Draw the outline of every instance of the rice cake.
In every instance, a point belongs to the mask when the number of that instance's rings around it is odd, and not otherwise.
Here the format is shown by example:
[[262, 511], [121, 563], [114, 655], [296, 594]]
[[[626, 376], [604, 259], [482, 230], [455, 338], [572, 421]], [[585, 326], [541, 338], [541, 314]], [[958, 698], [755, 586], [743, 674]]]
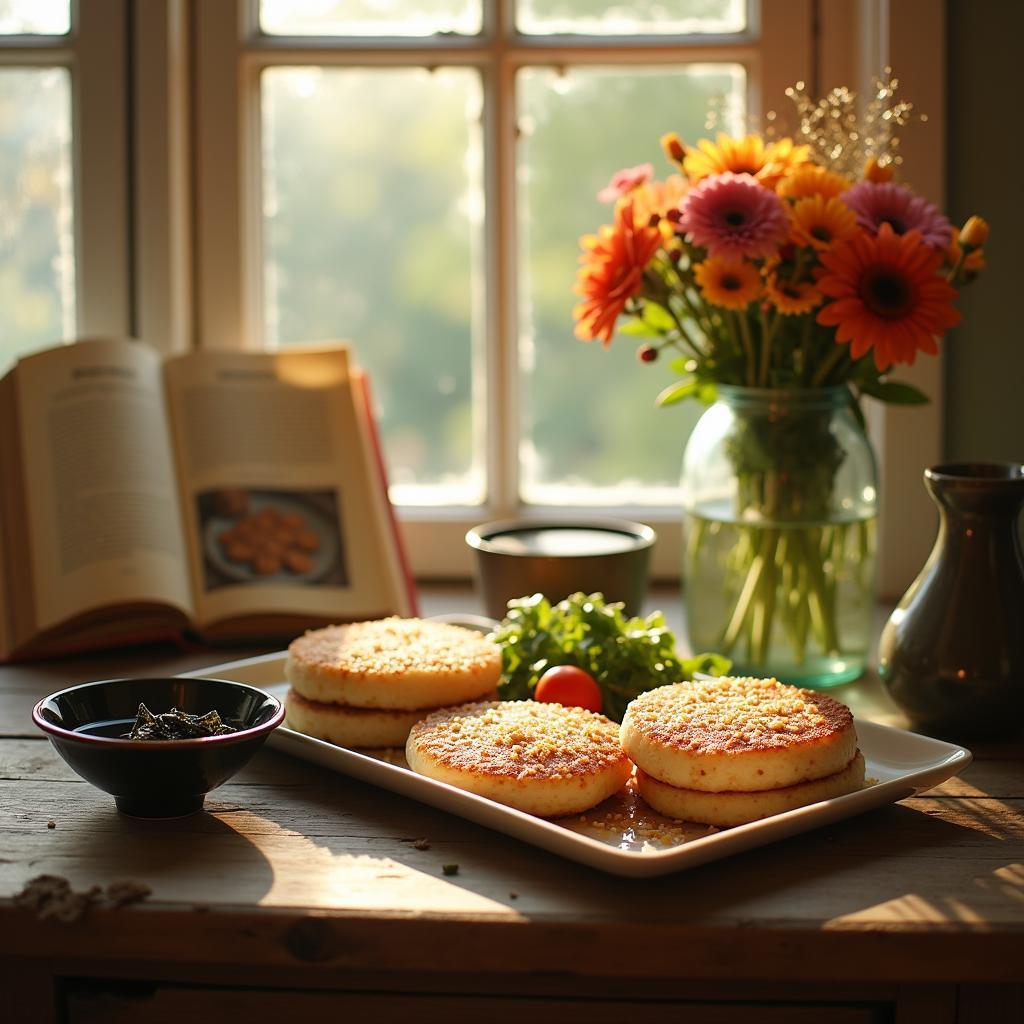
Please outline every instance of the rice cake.
[[643, 693], [629, 704], [621, 726], [622, 745], [636, 765], [654, 780], [681, 789], [713, 793], [772, 791], [831, 776], [848, 768], [857, 753], [857, 737], [850, 709], [826, 695], [765, 679], [723, 677], [714, 680], [672, 684]]
[[286, 726], [308, 735], [334, 743], [341, 746], [371, 749], [403, 746], [413, 725], [433, 709], [399, 710], [364, 708], [309, 700], [290, 688], [285, 696]]
[[390, 618], [312, 630], [289, 645], [285, 674], [294, 691], [308, 700], [354, 707], [412, 711], [457, 704], [483, 697], [495, 691], [501, 674], [501, 652], [498, 646], [475, 631], [446, 623], [413, 619]]
[[864, 786], [865, 762], [858, 750], [849, 765], [834, 775], [777, 789], [746, 792], [710, 792], [674, 787], [654, 779], [638, 767], [636, 774], [636, 785], [639, 795], [655, 810], [668, 817], [723, 827], [730, 827], [755, 821], [805, 805], [855, 792]]
[[435, 712], [413, 726], [405, 749], [409, 767], [423, 775], [541, 817], [555, 817], [589, 810], [625, 786], [633, 767], [620, 746], [617, 725], [601, 715], [580, 708], [528, 700], [476, 702]]

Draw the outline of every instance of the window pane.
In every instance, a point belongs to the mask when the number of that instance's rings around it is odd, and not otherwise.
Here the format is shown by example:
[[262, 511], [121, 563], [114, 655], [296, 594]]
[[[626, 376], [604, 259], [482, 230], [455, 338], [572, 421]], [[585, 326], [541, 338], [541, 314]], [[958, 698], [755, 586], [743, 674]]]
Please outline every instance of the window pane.
[[673, 130], [690, 141], [707, 134], [704, 126], [708, 108], [722, 103], [735, 113], [722, 124], [727, 131], [740, 130], [745, 76], [738, 64], [684, 66], [670, 69], [574, 68], [561, 75], [547, 69], [529, 69], [519, 74], [518, 200], [520, 240], [520, 317], [522, 497], [541, 504], [636, 504], [674, 501], [683, 445], [701, 409], [683, 403], [659, 410], [654, 405], [655, 394], [674, 379], [665, 361], [642, 365], [634, 358], [638, 342], [620, 333], [606, 352], [598, 344], [574, 340], [571, 311], [576, 299], [572, 292], [578, 261], [578, 238], [612, 220], [612, 209], [595, 198], [617, 169], [647, 162], [655, 164], [655, 176], [663, 179], [672, 169], [660, 154], [659, 136]]
[[0, 35], [18, 35], [23, 34], [56, 35], [67, 34], [70, 30], [70, 0], [0, 0]]
[[444, 33], [475, 35], [481, 31], [481, 0], [353, 0], [260, 0], [260, 27], [266, 34], [326, 36], [386, 36], [421, 37]]
[[479, 502], [483, 497], [482, 466], [474, 423], [472, 350], [477, 323], [482, 210], [481, 91], [477, 73], [467, 69], [339, 69], [294, 67], [267, 69], [262, 80], [264, 139], [264, 273], [266, 329], [270, 345], [335, 338], [351, 339], [359, 363], [370, 372], [379, 405], [394, 500], [419, 504]]
[[70, 75], [66, 68], [0, 68], [0, 289], [0, 373], [15, 356], [71, 338], [75, 332], [75, 281], [71, 154]]
[[606, 0], [519, 0], [517, 8], [517, 27], [525, 34], [555, 34], [620, 35], [643, 34], [656, 35], [742, 32], [746, 27], [746, 0], [630, 0], [626, 2], [610, 2]]

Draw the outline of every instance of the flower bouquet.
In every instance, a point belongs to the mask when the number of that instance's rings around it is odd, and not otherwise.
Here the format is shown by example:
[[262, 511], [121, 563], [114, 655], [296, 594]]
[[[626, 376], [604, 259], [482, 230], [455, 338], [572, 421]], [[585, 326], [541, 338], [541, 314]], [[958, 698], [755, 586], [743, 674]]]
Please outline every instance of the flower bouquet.
[[958, 322], [957, 289], [983, 269], [987, 224], [974, 216], [958, 231], [937, 208], [896, 179], [900, 161], [895, 130], [909, 121], [911, 105], [894, 99], [897, 82], [889, 75], [860, 114], [854, 93], [839, 88], [815, 103], [798, 87], [789, 91], [801, 119], [797, 138], [753, 135], [687, 144], [671, 132], [660, 143], [675, 172], [657, 181], [649, 164], [618, 172], [598, 198], [614, 203], [614, 222], [583, 238], [574, 315], [578, 338], [610, 344], [616, 329], [639, 338], [638, 358], [646, 364], [667, 358], [677, 378], [657, 396], [661, 406], [693, 397], [711, 406], [688, 441], [683, 470], [687, 615], [691, 644], [730, 656], [741, 671], [769, 672], [814, 686], [859, 676], [866, 660], [874, 595], [875, 464], [864, 431], [861, 398], [910, 404], [928, 401], [918, 389], [890, 378], [894, 367], [938, 351], [937, 339]]

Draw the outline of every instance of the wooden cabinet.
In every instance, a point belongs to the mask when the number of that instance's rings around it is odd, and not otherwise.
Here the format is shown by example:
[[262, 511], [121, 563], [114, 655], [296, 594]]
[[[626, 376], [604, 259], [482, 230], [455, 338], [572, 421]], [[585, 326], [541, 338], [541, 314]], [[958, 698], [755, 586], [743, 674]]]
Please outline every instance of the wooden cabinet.
[[747, 997], [719, 992], [717, 999], [652, 999], [642, 994], [602, 999], [579, 997], [532, 997], [510, 992], [490, 995], [462, 995], [450, 993], [316, 992], [290, 990], [201, 988], [154, 985], [70, 985], [63, 1001], [67, 1024], [201, 1024], [236, 1020], [251, 1024], [279, 1024], [293, 1018], [305, 1022], [332, 1021], [363, 1021], [375, 1024], [451, 1024], [462, 1021], [495, 1024], [637, 1024], [648, 1021], [687, 1024], [887, 1024], [895, 1018], [893, 999], [866, 999], [854, 1001], [852, 992], [842, 993], [849, 1002], [806, 1000], [795, 993], [788, 999], [750, 992]]

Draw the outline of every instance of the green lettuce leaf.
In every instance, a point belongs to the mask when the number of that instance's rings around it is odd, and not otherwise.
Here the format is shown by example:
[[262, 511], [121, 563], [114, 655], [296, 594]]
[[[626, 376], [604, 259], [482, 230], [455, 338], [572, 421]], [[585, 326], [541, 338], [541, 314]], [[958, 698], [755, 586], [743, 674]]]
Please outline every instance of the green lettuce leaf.
[[687, 660], [678, 657], [675, 638], [659, 611], [645, 617], [626, 618], [620, 603], [606, 603], [600, 593], [590, 594], [576, 593], [554, 605], [540, 594], [509, 602], [507, 615], [491, 637], [502, 649], [503, 674], [498, 693], [505, 700], [531, 699], [540, 676], [554, 665], [570, 664], [583, 669], [595, 679], [603, 694], [603, 713], [615, 721], [620, 721], [629, 702], [642, 692], [671, 683], [692, 679], [695, 671], [715, 676], [728, 672], [730, 660], [708, 652]]

